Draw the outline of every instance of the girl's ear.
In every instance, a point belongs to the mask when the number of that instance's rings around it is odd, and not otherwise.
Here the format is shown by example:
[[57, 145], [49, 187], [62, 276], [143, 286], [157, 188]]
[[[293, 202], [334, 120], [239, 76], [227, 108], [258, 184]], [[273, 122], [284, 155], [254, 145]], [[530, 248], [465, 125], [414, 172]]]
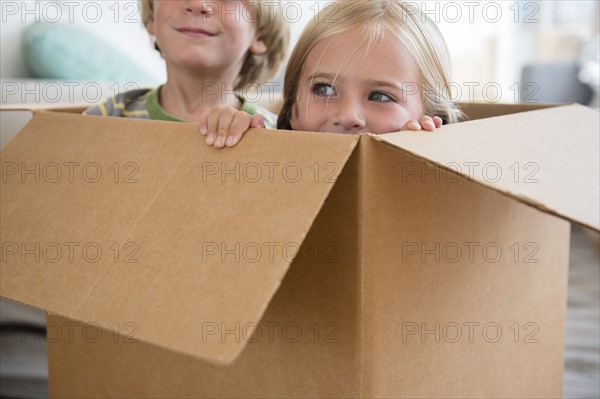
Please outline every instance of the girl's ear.
[[151, 35], [155, 35], [154, 26], [153, 18], [146, 23], [146, 28], [149, 34]]
[[291, 109], [290, 116], [290, 121], [289, 121], [291, 129], [294, 130], [296, 129], [295, 126], [298, 126], [298, 118], [299, 114], [298, 109], [296, 102], [294, 102]]
[[255, 38], [249, 49], [250, 53], [254, 55], [259, 55], [263, 54], [267, 51], [267, 47], [264, 40], [261, 38]]

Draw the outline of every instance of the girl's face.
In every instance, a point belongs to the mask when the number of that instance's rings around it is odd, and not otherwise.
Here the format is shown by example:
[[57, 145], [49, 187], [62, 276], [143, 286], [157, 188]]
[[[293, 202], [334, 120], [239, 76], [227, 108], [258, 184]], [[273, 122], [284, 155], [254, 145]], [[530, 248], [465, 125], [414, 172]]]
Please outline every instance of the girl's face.
[[365, 35], [361, 29], [356, 28], [334, 35], [317, 43], [308, 54], [300, 75], [297, 98], [292, 110], [291, 126], [293, 130], [315, 131], [353, 134], [367, 132], [379, 134], [398, 131], [411, 119], [418, 120], [423, 114], [423, 104], [421, 100], [421, 85], [417, 66], [407, 50], [391, 35], [372, 44], [370, 49], [367, 40], [355, 49], [356, 43]]

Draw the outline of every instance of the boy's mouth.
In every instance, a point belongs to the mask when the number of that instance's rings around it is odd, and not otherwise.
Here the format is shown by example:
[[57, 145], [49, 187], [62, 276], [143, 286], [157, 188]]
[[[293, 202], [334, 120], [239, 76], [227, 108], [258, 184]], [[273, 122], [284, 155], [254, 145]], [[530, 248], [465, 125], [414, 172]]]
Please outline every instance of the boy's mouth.
[[202, 38], [213, 37], [217, 35], [206, 30], [199, 28], [185, 27], [181, 27], [183, 28], [176, 28], [177, 31], [185, 35], [196, 38]]

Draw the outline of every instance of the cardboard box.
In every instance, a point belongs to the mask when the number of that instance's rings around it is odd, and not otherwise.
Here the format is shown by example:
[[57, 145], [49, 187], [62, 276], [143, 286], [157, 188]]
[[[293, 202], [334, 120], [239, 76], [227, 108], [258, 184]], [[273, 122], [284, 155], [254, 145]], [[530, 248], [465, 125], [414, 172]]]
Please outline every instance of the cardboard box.
[[1, 232], [2, 236], [1, 296], [48, 310], [50, 397], [271, 397], [504, 397], [561, 397], [570, 221], [599, 231], [598, 112], [575, 105], [517, 113], [519, 106], [474, 105], [464, 108], [474, 120], [478, 115], [511, 114], [446, 126], [434, 133], [399, 133], [380, 136], [253, 130], [235, 149], [217, 150], [206, 146], [195, 125], [92, 117], [56, 112], [38, 112], [2, 152]]

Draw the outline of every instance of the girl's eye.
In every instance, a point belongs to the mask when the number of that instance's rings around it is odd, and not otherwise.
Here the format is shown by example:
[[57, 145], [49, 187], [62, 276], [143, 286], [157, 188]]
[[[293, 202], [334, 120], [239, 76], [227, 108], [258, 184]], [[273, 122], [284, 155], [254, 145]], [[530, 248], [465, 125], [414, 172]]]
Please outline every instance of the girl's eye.
[[333, 85], [320, 83], [314, 83], [311, 89], [312, 93], [313, 93], [319, 96], [331, 96], [335, 94], [335, 92], [332, 86]]
[[386, 102], [395, 101], [395, 99], [385, 93], [376, 91], [377, 92], [373, 92], [370, 94], [368, 99], [371, 101], [382, 102]]

